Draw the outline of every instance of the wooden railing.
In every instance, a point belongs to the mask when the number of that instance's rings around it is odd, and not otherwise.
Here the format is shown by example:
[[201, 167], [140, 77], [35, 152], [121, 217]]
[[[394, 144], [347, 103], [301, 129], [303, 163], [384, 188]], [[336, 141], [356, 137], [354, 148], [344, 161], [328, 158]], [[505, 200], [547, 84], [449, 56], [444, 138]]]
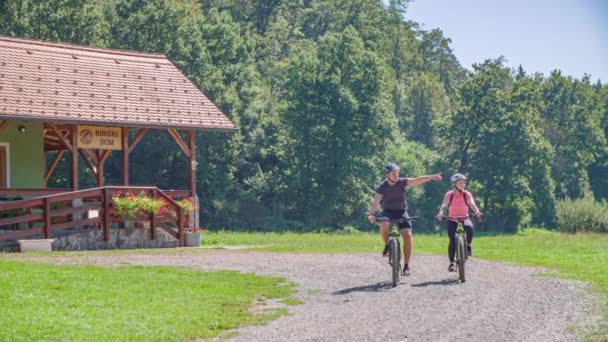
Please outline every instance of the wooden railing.
[[[56, 194], [62, 194], [67, 192], [71, 192], [74, 190], [70, 188], [58, 189], [60, 188], [12, 188], [4, 189], [0, 188], [0, 197], [18, 197], [27, 196], [25, 197], [34, 196], [44, 196]], [[172, 198], [182, 198], [191, 197], [191, 194], [189, 190], [162, 190]], [[136, 186], [130, 188], [152, 188], [152, 186]]]
[[150, 223], [150, 239], [156, 239], [156, 227], [160, 227], [176, 238], [181, 247], [183, 240], [183, 232], [186, 216], [182, 207], [173, 198], [187, 197], [190, 193], [186, 191], [169, 191], [170, 194], [155, 187], [129, 187], [109, 186], [84, 190], [67, 192], [0, 204], [0, 228], [0, 240], [13, 240], [41, 234], [46, 238], [51, 238], [54, 231], [80, 227], [89, 226], [94, 229], [103, 229], [104, 240], [108, 241], [110, 237], [110, 224], [125, 221], [113, 213], [112, 196], [120, 192], [144, 193], [150, 196], [164, 199], [176, 215], [158, 215], [151, 213], [137, 217], [130, 221], [141, 223]]
[[11, 198], [35, 197], [40, 196], [44, 196], [74, 191], [70, 188], [61, 189], [53, 188], [10, 188], [8, 189], [0, 189], [0, 197]]

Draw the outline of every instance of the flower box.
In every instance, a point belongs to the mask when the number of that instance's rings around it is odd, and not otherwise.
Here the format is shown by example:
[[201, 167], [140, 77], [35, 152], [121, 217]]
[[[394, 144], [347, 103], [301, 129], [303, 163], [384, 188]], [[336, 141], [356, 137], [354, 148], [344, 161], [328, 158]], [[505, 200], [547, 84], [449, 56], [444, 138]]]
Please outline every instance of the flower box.
[[203, 231], [199, 228], [188, 228], [184, 233], [184, 246], [187, 247], [200, 247], [200, 235]]

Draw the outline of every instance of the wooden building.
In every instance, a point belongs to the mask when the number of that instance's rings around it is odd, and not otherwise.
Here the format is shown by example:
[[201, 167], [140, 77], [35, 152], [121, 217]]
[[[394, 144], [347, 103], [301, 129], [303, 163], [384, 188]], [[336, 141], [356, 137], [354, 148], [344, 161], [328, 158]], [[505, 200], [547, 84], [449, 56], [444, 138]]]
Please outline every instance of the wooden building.
[[[84, 225], [89, 225], [107, 230], [112, 220], [111, 195], [117, 191], [143, 191], [169, 199], [196, 196], [196, 151], [195, 137], [197, 132], [210, 130], [231, 131], [236, 127], [209, 99], [162, 54], [143, 53], [5, 37], [0, 37], [0, 195], [4, 200], [0, 205], [0, 240], [6, 240], [41, 235], [52, 238], [54, 230]], [[129, 155], [146, 134], [153, 134], [158, 129], [167, 130], [189, 161], [188, 176], [188, 188], [181, 191], [166, 191], [152, 187], [138, 187], [129, 182]], [[70, 187], [65, 189], [48, 189], [46, 184], [60, 159], [67, 154], [70, 161]], [[106, 187], [103, 175], [104, 163], [111, 153], [119, 153], [121, 162], [121, 187]], [[93, 189], [78, 189], [78, 163], [84, 163], [96, 177], [97, 187]], [[53, 211], [54, 203], [73, 203], [77, 198], [83, 205], [72, 205]], [[173, 235], [180, 239], [183, 224], [179, 221]], [[95, 208], [101, 216], [90, 218], [82, 216]], [[54, 225], [53, 217], [66, 216], [68, 221]], [[19, 215], [1, 215], [1, 213], [22, 209]], [[52, 162], [47, 163], [47, 153], [54, 155]]]

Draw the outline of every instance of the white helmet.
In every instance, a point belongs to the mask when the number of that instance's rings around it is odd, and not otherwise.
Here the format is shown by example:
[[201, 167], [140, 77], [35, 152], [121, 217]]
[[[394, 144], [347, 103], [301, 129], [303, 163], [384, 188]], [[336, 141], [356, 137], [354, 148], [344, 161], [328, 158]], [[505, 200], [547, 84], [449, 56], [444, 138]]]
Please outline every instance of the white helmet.
[[463, 174], [457, 173], [451, 176], [451, 182], [454, 183], [460, 180], [466, 180], [466, 178]]

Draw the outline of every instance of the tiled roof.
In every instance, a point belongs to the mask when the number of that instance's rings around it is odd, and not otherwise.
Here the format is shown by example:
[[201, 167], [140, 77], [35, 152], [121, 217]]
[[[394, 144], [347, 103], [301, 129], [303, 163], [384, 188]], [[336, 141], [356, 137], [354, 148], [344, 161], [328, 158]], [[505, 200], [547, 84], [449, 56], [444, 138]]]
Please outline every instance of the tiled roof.
[[5, 37], [0, 36], [0, 117], [47, 121], [140, 127], [156, 127], [189, 128], [208, 130], [231, 130], [235, 128], [233, 123], [188, 79], [163, 55], [106, 49]]

